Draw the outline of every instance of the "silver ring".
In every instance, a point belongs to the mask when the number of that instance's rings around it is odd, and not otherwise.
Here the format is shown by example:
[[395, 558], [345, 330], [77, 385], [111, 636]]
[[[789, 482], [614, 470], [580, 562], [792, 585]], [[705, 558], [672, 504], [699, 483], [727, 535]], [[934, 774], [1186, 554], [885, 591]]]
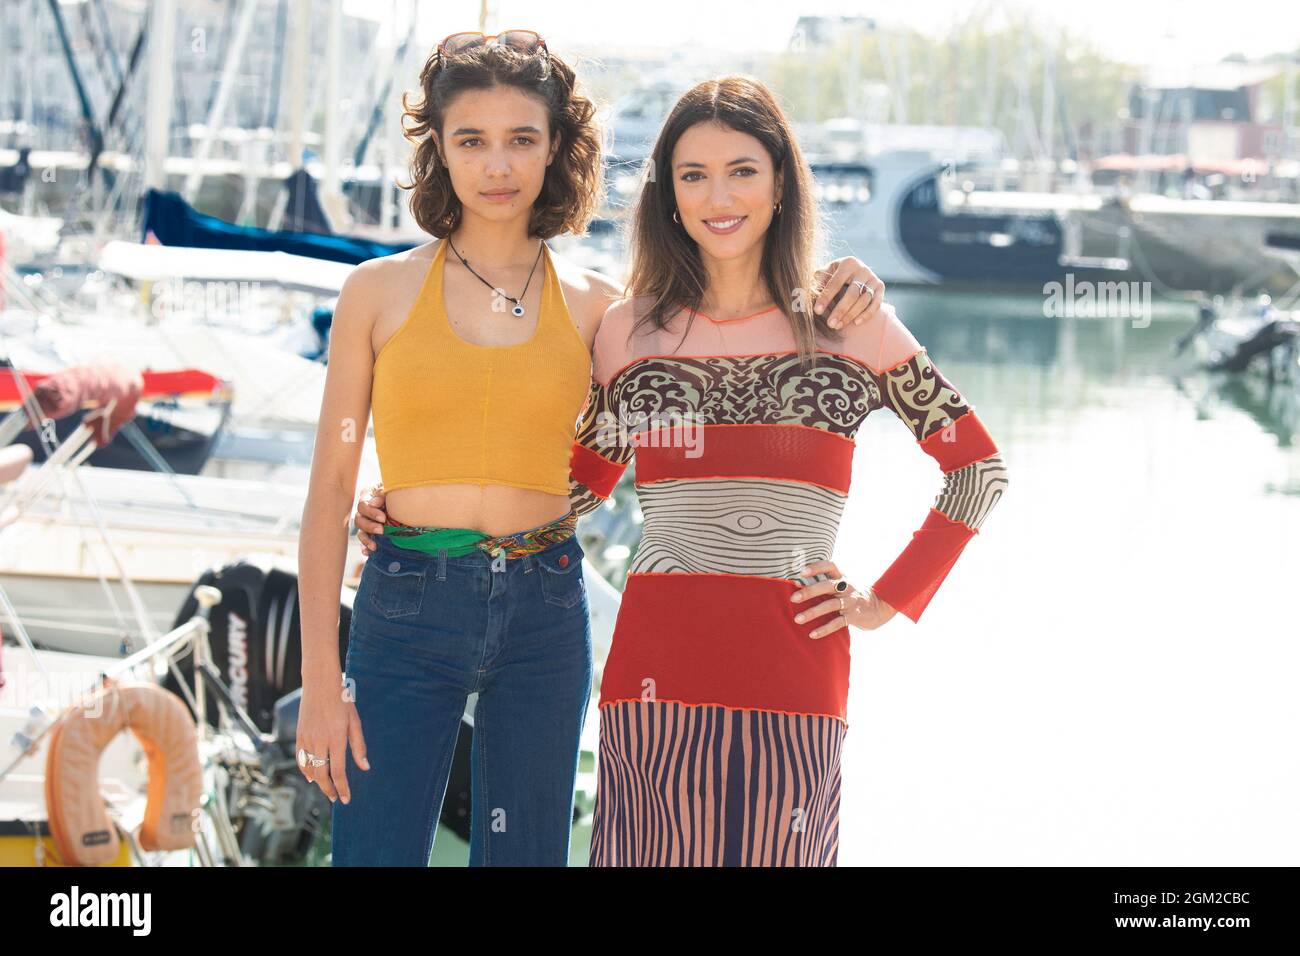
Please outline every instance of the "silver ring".
[[835, 589], [838, 592], [843, 592], [847, 590], [848, 586], [847, 581], [843, 579], [841, 579], [836, 582]]
[[868, 287], [865, 283], [860, 280], [854, 280], [854, 284], [860, 289], [860, 293], [868, 291]]
[[845, 610], [844, 598], [845, 597], [841, 596], [837, 599], [839, 600], [840, 610], [842, 614]]
[[322, 758], [308, 752], [304, 749], [300, 748], [297, 753], [297, 761], [300, 767], [304, 768], [310, 763], [311, 766], [322, 766], [329, 762], [328, 758]]

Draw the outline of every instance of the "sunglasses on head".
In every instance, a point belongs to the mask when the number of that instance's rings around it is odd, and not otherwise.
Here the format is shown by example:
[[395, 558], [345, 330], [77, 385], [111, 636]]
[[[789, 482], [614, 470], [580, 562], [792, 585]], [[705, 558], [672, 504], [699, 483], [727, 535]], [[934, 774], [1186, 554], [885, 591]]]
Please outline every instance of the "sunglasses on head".
[[497, 44], [523, 54], [531, 54], [547, 50], [544, 39], [534, 31], [526, 30], [512, 30], [494, 35], [487, 35], [480, 32], [462, 32], [453, 34], [447, 37], [438, 45], [437, 50], [441, 57], [449, 57], [483, 45]]

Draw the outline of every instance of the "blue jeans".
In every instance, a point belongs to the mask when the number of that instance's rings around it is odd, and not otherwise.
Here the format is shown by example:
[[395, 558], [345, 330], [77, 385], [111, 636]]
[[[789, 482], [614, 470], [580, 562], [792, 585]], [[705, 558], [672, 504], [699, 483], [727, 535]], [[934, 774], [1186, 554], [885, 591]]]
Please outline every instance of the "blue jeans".
[[371, 770], [361, 770], [348, 747], [346, 772], [352, 800], [332, 806], [332, 865], [428, 866], [468, 693], [477, 692], [472, 743], [470, 865], [568, 865], [580, 736], [592, 688], [591, 634], [582, 566], [584, 554], [576, 535], [536, 553], [497, 561], [481, 551], [462, 556], [432, 555], [400, 547], [382, 535], [365, 565], [354, 602], [344, 673], [350, 679]]

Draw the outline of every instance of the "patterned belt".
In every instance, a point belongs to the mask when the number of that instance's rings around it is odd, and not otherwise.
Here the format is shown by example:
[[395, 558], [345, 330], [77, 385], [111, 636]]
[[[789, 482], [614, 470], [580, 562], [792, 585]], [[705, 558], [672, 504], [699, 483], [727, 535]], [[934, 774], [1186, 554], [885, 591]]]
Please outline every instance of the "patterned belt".
[[[574, 536], [579, 515], [572, 511], [565, 516], [537, 527], [512, 534], [496, 537], [484, 535], [478, 540], [466, 542], [459, 553], [469, 553], [474, 548], [495, 557], [500, 553], [510, 559], [536, 553]], [[435, 527], [406, 525], [389, 516], [385, 529], [387, 535], [397, 545], [436, 554], [442, 546], [432, 543], [426, 548], [427, 536], [453, 530], [473, 534], [465, 529], [451, 529]]]

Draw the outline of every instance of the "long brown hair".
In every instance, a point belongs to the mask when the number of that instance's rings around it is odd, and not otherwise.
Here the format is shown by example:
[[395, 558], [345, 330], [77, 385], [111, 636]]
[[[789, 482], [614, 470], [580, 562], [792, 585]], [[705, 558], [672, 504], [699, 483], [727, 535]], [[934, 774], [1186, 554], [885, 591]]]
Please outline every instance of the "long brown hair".
[[[413, 218], [425, 232], [442, 239], [459, 227], [463, 209], [431, 133], [441, 134], [447, 106], [456, 95], [467, 90], [512, 86], [539, 97], [548, 108], [550, 136], [561, 138], [554, 160], [550, 163], [530, 217], [529, 235], [546, 239], [567, 232], [582, 234], [602, 198], [604, 185], [600, 133], [594, 122], [595, 108], [589, 98], [577, 92], [574, 70], [549, 51], [528, 55], [500, 45], [485, 44], [447, 58], [433, 51], [420, 72], [421, 100], [408, 104], [409, 92], [402, 95], [404, 137], [416, 144], [411, 161], [412, 183], [397, 183], [401, 189], [412, 189], [410, 207]], [[415, 122], [409, 126], [404, 122], [408, 116]]]
[[665, 121], [649, 159], [654, 176], [645, 186], [635, 210], [631, 232], [630, 294], [648, 299], [648, 308], [637, 319], [633, 329], [662, 328], [681, 307], [689, 309], [688, 332], [702, 302], [707, 276], [696, 243], [672, 217], [676, 208], [671, 163], [676, 144], [685, 131], [701, 122], [714, 122], [756, 137], [770, 156], [778, 175], [782, 175], [780, 207], [765, 235], [761, 268], [761, 281], [791, 325], [801, 359], [807, 361], [815, 351], [818, 333], [836, 340], [840, 334], [825, 323], [830, 310], [819, 316], [811, 310], [823, 283], [815, 273], [814, 259], [820, 233], [817, 204], [812, 189], [812, 176], [780, 106], [768, 88], [758, 80], [742, 75], [730, 75], [702, 82], [681, 96]]

